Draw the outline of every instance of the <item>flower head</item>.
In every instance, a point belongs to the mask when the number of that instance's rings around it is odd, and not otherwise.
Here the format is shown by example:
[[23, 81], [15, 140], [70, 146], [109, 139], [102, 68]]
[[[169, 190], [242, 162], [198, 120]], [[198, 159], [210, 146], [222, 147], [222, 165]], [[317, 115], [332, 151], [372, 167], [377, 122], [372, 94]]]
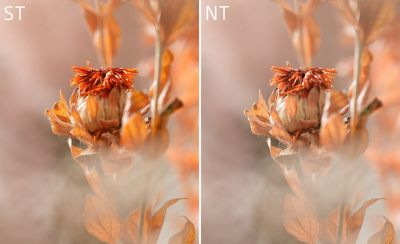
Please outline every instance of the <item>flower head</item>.
[[339, 113], [348, 106], [348, 99], [344, 94], [335, 91], [332, 85], [333, 79], [336, 72], [334, 69], [316, 68], [311, 67], [307, 68], [294, 69], [289, 67], [271, 67], [275, 74], [269, 84], [277, 86], [266, 102], [260, 92], [259, 99], [250, 110], [246, 110], [245, 113], [249, 120], [252, 132], [257, 135], [263, 135], [275, 139], [284, 144], [291, 150], [300, 147], [314, 145], [318, 146], [320, 133], [324, 126], [324, 118], [334, 112]]
[[[134, 91], [133, 86], [133, 80], [137, 72], [136, 69], [114, 68], [105, 68], [95, 69], [88, 67], [73, 67], [74, 76], [70, 84], [78, 86], [71, 96], [68, 105], [61, 93], [59, 102], [56, 103], [51, 110], [47, 110], [46, 114], [49, 118], [52, 126], [53, 132], [58, 135], [65, 135], [91, 145], [109, 144], [113, 141], [119, 141], [112, 136], [119, 131], [122, 124], [122, 118], [128, 96]], [[147, 97], [143, 99], [147, 103]]]
[[275, 74], [270, 83], [271, 86], [277, 86], [280, 96], [295, 95], [306, 96], [314, 87], [319, 88], [326, 90], [332, 88], [332, 82], [336, 73], [336, 69], [322, 68], [314, 68], [314, 67], [294, 69], [289, 67], [279, 67], [273, 66], [272, 70]]
[[112, 170], [117, 170], [126, 166], [125, 159], [131, 159], [132, 153], [141, 154], [146, 157], [157, 157], [164, 152], [168, 143], [168, 133], [166, 126], [169, 116], [183, 105], [178, 98], [161, 108], [160, 121], [157, 125], [157, 130], [152, 134], [152, 129], [149, 125], [150, 119], [149, 115], [151, 95], [147, 92], [135, 90], [132, 84], [137, 73], [136, 69], [115, 68], [97, 69], [81, 67], [74, 67], [75, 74], [71, 85], [78, 85], [67, 102], [61, 92], [59, 101], [55, 103], [52, 109], [46, 110], [46, 114], [49, 118], [53, 133], [57, 135], [70, 137], [69, 144], [74, 160], [87, 160], [92, 157], [98, 157], [105, 165], [109, 165]]
[[77, 85], [79, 89], [80, 96], [85, 97], [89, 95], [108, 95], [112, 89], [117, 87], [122, 89], [127, 90], [133, 89], [133, 80], [137, 73], [137, 69], [119, 68], [105, 68], [95, 69], [88, 67], [78, 67], [76, 66], [72, 68], [75, 73], [70, 85]]
[[270, 98], [270, 102], [274, 105], [284, 128], [290, 133], [297, 134], [318, 128], [320, 124], [325, 98], [325, 95], [328, 90], [332, 88], [332, 82], [336, 71], [332, 69], [315, 68], [311, 67], [307, 68], [294, 69], [289, 67], [277, 67], [273, 66], [272, 69], [275, 73], [274, 77], [271, 79], [270, 84], [278, 87]]

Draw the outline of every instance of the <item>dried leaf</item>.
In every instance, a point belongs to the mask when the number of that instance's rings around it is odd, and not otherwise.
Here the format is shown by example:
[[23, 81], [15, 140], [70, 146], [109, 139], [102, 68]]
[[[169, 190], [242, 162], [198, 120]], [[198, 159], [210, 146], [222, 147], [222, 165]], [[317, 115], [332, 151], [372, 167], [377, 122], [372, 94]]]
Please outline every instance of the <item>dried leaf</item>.
[[[138, 231], [140, 223], [140, 212], [137, 210], [136, 210], [132, 212], [128, 219], [127, 224], [127, 229], [129, 238], [134, 242], [135, 244], [139, 237], [138, 235]], [[147, 210], [144, 217], [143, 230], [143, 236], [142, 236], [144, 243], [147, 243], [148, 227], [148, 212]]]
[[107, 195], [104, 189], [104, 186], [96, 168], [90, 168], [86, 167], [84, 171], [86, 179], [88, 183], [91, 187], [95, 194], [105, 200], [107, 199]]
[[137, 91], [135, 90], [128, 94], [128, 95], [126, 107], [128, 115], [129, 114], [130, 115], [134, 113], [139, 112], [149, 107], [150, 101], [150, 99], [148, 95], [140, 91]]
[[196, 7], [196, 0], [159, 0], [160, 12], [160, 24], [162, 32], [162, 39], [166, 44], [170, 44], [174, 42], [181, 33], [183, 29], [195, 15]]
[[368, 240], [368, 244], [392, 244], [394, 243], [395, 235], [394, 227], [392, 223], [388, 220], [385, 217], [385, 223], [381, 230], [375, 234]]
[[290, 195], [286, 195], [284, 200], [283, 217], [283, 223], [284, 227], [287, 232], [295, 237], [300, 241], [313, 244], [316, 244], [318, 240], [319, 228], [319, 222], [317, 217], [315, 213], [306, 202], [305, 200], [297, 196]]
[[358, 6], [360, 14], [359, 19], [359, 23], [363, 36], [363, 41], [366, 45], [370, 44], [377, 39], [377, 38], [385, 24], [387, 23], [394, 17], [396, 8], [395, 0], [358, 0]]
[[290, 33], [293, 34], [293, 33], [296, 29], [298, 25], [298, 18], [292, 7], [290, 6], [286, 0], [276, 0], [277, 3], [282, 9], [285, 21]]
[[314, 56], [320, 45], [320, 29], [315, 20], [313, 16], [308, 17], [303, 19], [302, 23], [302, 27], [296, 30], [293, 34], [292, 40], [294, 45], [296, 49], [299, 54], [303, 59], [305, 66], [310, 66], [312, 61], [312, 57]]
[[180, 99], [176, 98], [165, 108], [161, 114], [161, 120], [164, 121], [172, 114], [182, 107], [183, 107], [183, 103]]
[[318, 0], [310, 0], [304, 3], [300, 3], [299, 10], [295, 11], [288, 3], [286, 0], [275, 0], [282, 9], [285, 20], [289, 30], [290, 36], [291, 34], [293, 44], [298, 54], [302, 59], [306, 67], [311, 65], [312, 57], [314, 56], [320, 45], [320, 29], [312, 15], [312, 13], [320, 1]]
[[252, 133], [256, 135], [262, 135], [266, 136], [269, 135], [269, 131], [271, 128], [269, 124], [269, 121], [268, 116], [269, 118], [268, 108], [266, 104], [265, 100], [261, 93], [261, 91], [259, 91], [259, 97], [258, 102], [254, 103], [251, 109], [244, 112], [247, 117], [249, 121]]
[[348, 244], [349, 243], [356, 243], [360, 231], [363, 223], [364, 222], [364, 218], [366, 211], [367, 208], [372, 205], [379, 200], [382, 200], [382, 198], [374, 198], [376, 199], [371, 199], [364, 203], [356, 212], [351, 215], [347, 223]]
[[358, 128], [365, 128], [369, 115], [370, 115], [378, 109], [382, 107], [383, 105], [381, 101], [379, 99], [375, 98], [372, 102], [368, 104], [362, 112], [361, 112], [358, 125]]
[[302, 184], [295, 167], [294, 166], [292, 167], [286, 167], [286, 168], [283, 172], [286, 180], [288, 184], [292, 190], [297, 196], [301, 197], [305, 197], [305, 193], [303, 189]]
[[123, 126], [121, 134], [121, 140], [122, 144], [126, 147], [134, 150], [138, 150], [143, 144], [148, 136], [148, 132], [147, 127], [141, 114], [137, 113], [131, 115], [126, 124], [124, 125]]
[[98, 18], [96, 13], [92, 7], [86, 1], [82, 0], [79, 0], [77, 1], [84, 11], [85, 18], [86, 22], [87, 23], [89, 28], [92, 33], [95, 32], [95, 31], [97, 27], [97, 20]]
[[322, 120], [322, 124], [325, 124], [329, 117], [334, 113], [338, 113], [342, 114], [348, 110], [349, 106], [349, 100], [347, 96], [342, 92], [341, 92], [334, 90], [330, 90], [332, 91], [328, 92], [325, 101], [325, 103], [321, 120]]
[[161, 34], [161, 39], [164, 45], [168, 45], [174, 42], [182, 32], [184, 28], [196, 14], [196, 0], [158, 0], [154, 1], [148, 0], [133, 0], [133, 3], [143, 12], [146, 17], [154, 26], [160, 30]]
[[[337, 242], [337, 233], [339, 218], [339, 209], [336, 209], [336, 210], [329, 214], [325, 220], [323, 222], [321, 226], [320, 234], [320, 238], [323, 243], [332, 243], [332, 244]], [[346, 226], [346, 221], [343, 221], [344, 225], [343, 226], [343, 232], [341, 233], [345, 234]], [[346, 239], [344, 236], [342, 239]]]
[[86, 199], [85, 205], [84, 214], [85, 225], [88, 232], [93, 235], [102, 242], [106, 242], [112, 244], [117, 244], [119, 239], [120, 231], [120, 223], [116, 215], [110, 206], [100, 198], [93, 195], [89, 195]]
[[341, 115], [336, 113], [330, 116], [324, 125], [322, 125], [320, 136], [321, 142], [327, 149], [337, 150], [341, 148], [342, 145], [345, 140], [348, 133], [348, 131]]
[[171, 244], [190, 244], [194, 243], [196, 237], [195, 232], [195, 228], [193, 224], [189, 219], [185, 218], [186, 219], [186, 223], [182, 230], [177, 233], [173, 236], [171, 237], [168, 243]]
[[164, 203], [164, 205], [154, 213], [151, 217], [149, 221], [149, 239], [148, 243], [153, 244], [157, 243], [158, 238], [164, 223], [165, 216], [167, 211], [169, 207], [176, 203], [177, 201], [182, 200], [182, 198], [178, 198], [176, 199], [172, 199]]
[[112, 58], [116, 53], [120, 45], [121, 35], [121, 30], [113, 14], [115, 8], [119, 5], [120, 1], [118, 0], [110, 0], [104, 3], [104, 2], [99, 1], [99, 5], [97, 10], [95, 10], [84, 0], [76, 0], [83, 9], [84, 11], [86, 21], [93, 36], [93, 40], [96, 47], [103, 60], [105, 66], [112, 66]]

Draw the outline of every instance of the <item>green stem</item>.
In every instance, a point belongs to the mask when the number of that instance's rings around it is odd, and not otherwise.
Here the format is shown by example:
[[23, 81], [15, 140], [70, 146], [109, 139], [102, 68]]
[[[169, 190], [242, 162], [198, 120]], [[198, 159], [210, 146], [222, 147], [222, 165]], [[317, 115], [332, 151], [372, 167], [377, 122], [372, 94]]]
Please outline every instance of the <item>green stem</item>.
[[363, 47], [361, 39], [358, 31], [356, 29], [355, 32], [355, 43], [354, 64], [353, 79], [354, 85], [353, 83], [352, 98], [352, 103], [351, 114], [352, 122], [351, 127], [352, 133], [354, 133], [358, 124], [359, 116], [358, 112], [357, 103], [359, 92], [359, 86], [361, 70], [362, 60]]
[[155, 56], [154, 77], [154, 81], [155, 83], [153, 92], [152, 105], [152, 133], [154, 136], [157, 130], [157, 129], [159, 117], [158, 108], [158, 103], [160, 82], [162, 65], [163, 47], [161, 40], [160, 31], [158, 27], [156, 27], [156, 37]]

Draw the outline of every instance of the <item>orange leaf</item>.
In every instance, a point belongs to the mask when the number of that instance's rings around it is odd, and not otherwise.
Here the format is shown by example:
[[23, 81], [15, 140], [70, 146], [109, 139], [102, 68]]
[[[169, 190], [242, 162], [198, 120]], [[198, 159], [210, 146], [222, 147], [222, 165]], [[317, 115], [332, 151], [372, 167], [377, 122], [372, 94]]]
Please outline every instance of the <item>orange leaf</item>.
[[182, 200], [182, 198], [178, 198], [176, 199], [172, 199], [164, 203], [164, 205], [153, 214], [150, 219], [149, 224], [149, 242], [150, 244], [157, 243], [158, 238], [164, 223], [165, 216], [168, 208], [177, 202], [177, 201]]
[[129, 93], [127, 100], [126, 108], [128, 109], [128, 114], [130, 115], [136, 112], [141, 112], [141, 110], [146, 109], [149, 105], [150, 103], [150, 99], [148, 95], [140, 91], [133, 90], [131, 93]]
[[78, 0], [79, 5], [81, 6], [84, 11], [85, 19], [88, 25], [91, 32], [94, 33], [97, 27], [97, 15], [93, 9], [86, 1], [82, 0]]
[[378, 36], [382, 30], [383, 26], [387, 23], [394, 17], [396, 8], [396, 3], [395, 5], [396, 0], [385, 0], [381, 1], [375, 0], [364, 0], [358, 1], [358, 5], [360, 12], [359, 23], [363, 36], [363, 40], [366, 45], [370, 44], [375, 41]]
[[394, 243], [395, 233], [393, 225], [390, 221], [385, 218], [385, 223], [381, 230], [375, 234], [368, 240], [368, 244], [392, 244]]
[[106, 203], [100, 198], [94, 195], [89, 195], [86, 199], [84, 212], [84, 216], [85, 224], [87, 231], [101, 241], [106, 242], [112, 244], [117, 244], [119, 239], [120, 231], [120, 223], [116, 215], [110, 206]]
[[347, 223], [348, 226], [347, 231], [349, 239], [348, 240], [349, 243], [356, 243], [360, 230], [364, 221], [365, 214], [368, 207], [372, 205], [379, 200], [383, 199], [381, 198], [374, 198], [376, 199], [371, 199], [365, 202], [356, 212], [351, 215]]
[[292, 34], [295, 30], [297, 28], [298, 18], [292, 7], [290, 6], [286, 0], [278, 0], [277, 3], [282, 9], [285, 21], [290, 33]]
[[186, 218], [186, 223], [182, 230], [177, 233], [173, 236], [171, 237], [168, 243], [171, 244], [190, 244], [194, 243], [196, 237], [195, 232], [195, 228], [193, 224]]
[[307, 204], [305, 200], [297, 196], [290, 195], [286, 195], [284, 200], [283, 219], [283, 224], [286, 231], [295, 237], [300, 241], [312, 244], [316, 244], [318, 240], [319, 228], [319, 224], [318, 219], [315, 213]]
[[159, 0], [160, 16], [160, 20], [159, 20], [162, 33], [162, 38], [163, 42], [167, 45], [173, 43], [178, 37], [182, 32], [184, 28], [195, 15], [197, 5], [195, 0]]
[[[321, 226], [320, 234], [320, 238], [323, 243], [336, 243], [337, 241], [337, 232], [339, 220], [339, 209], [336, 209], [336, 210], [329, 214], [328, 216], [323, 222]], [[346, 240], [346, 233], [347, 225], [346, 221], [343, 221], [342, 231], [343, 237], [342, 235], [342, 240]], [[345, 215], [344, 218], [346, 218]]]
[[182, 32], [184, 28], [193, 18], [196, 14], [197, 1], [193, 0], [158, 0], [154, 1], [148, 0], [133, 0], [133, 2], [144, 14], [147, 19], [156, 27], [160, 29], [161, 35], [161, 39], [164, 45], [168, 45], [174, 42]]
[[[128, 227], [128, 234], [131, 240], [135, 243], [138, 239], [138, 231], [140, 223], [140, 213], [137, 209], [136, 211], [132, 212], [129, 218], [127, 223]], [[144, 218], [143, 229], [143, 235], [142, 237], [144, 241], [144, 243], [147, 243], [148, 227], [148, 215], [146, 214]]]
[[339, 149], [345, 140], [348, 133], [346, 126], [341, 115], [336, 113], [336, 114], [331, 115], [326, 122], [322, 127], [320, 136], [321, 138], [321, 143], [329, 149], [331, 149], [335, 150]]
[[124, 146], [131, 149], [136, 150], [140, 148], [142, 146], [146, 139], [148, 134], [147, 127], [141, 114], [137, 113], [131, 115], [126, 124], [123, 126], [121, 136], [121, 141]]
[[268, 112], [268, 108], [266, 104], [265, 100], [261, 93], [261, 91], [259, 91], [259, 97], [258, 102], [254, 103], [251, 109], [244, 112], [247, 117], [249, 121], [252, 133], [256, 135], [263, 135], [265, 136], [269, 134], [270, 126], [268, 120], [269, 113]]

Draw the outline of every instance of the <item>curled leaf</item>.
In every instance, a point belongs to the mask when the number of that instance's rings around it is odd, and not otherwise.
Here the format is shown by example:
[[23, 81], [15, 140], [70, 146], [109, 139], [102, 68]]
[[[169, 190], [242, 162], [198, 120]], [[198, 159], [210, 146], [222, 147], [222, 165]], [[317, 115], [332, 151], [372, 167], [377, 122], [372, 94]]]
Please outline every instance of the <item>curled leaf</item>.
[[164, 223], [165, 216], [168, 209], [171, 206], [181, 199], [182, 198], [178, 198], [176, 199], [172, 199], [164, 203], [162, 207], [155, 212], [151, 217], [149, 221], [149, 243], [157, 243], [158, 238]]
[[368, 244], [392, 244], [394, 243], [395, 235], [394, 227], [392, 223], [388, 220], [385, 217], [385, 223], [381, 230], [375, 234], [368, 240]]
[[380, 200], [382, 200], [382, 198], [374, 198], [376, 199], [371, 199], [367, 201], [355, 212], [351, 215], [347, 223], [348, 242], [351, 243], [356, 243], [358, 236], [362, 226], [367, 208], [375, 203]]
[[247, 117], [249, 121], [251, 130], [253, 134], [258, 135], [262, 135], [267, 136], [269, 133], [270, 128], [268, 116], [269, 116], [268, 109], [267, 105], [264, 98], [261, 93], [261, 91], [259, 91], [259, 97], [258, 102], [254, 103], [251, 109], [244, 112]]
[[194, 243], [196, 237], [195, 234], [195, 228], [193, 224], [189, 219], [185, 218], [186, 220], [185, 226], [184, 226], [182, 230], [181, 230], [173, 236], [170, 239], [168, 243], [171, 244], [190, 244]]

